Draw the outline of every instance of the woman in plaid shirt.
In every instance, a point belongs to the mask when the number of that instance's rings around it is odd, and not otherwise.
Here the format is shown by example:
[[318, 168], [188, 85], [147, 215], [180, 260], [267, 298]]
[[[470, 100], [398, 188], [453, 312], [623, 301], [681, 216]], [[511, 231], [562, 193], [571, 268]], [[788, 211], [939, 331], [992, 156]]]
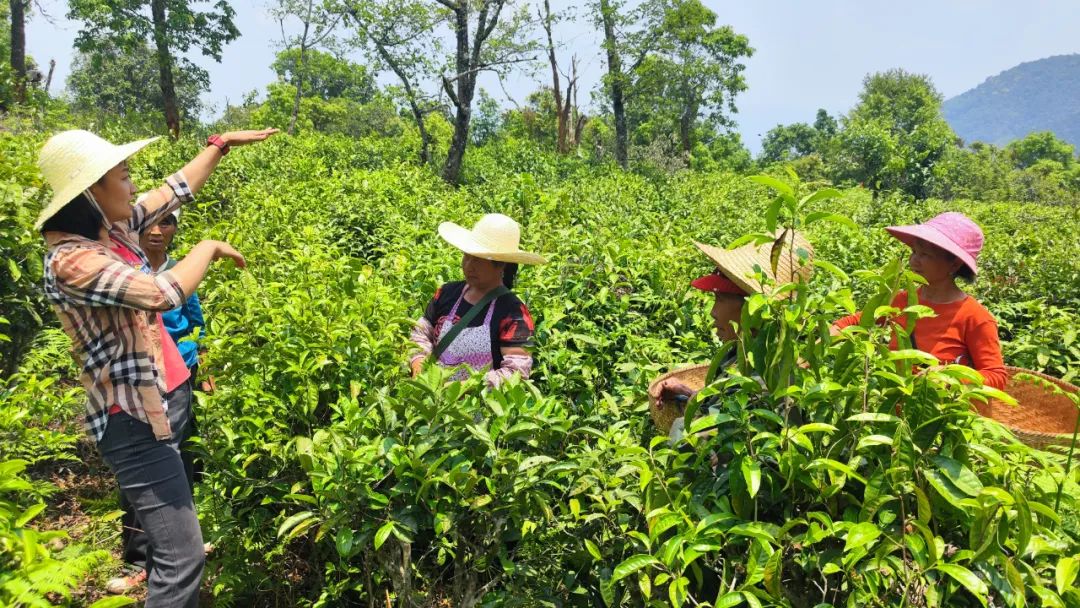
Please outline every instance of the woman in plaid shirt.
[[166, 394], [187, 383], [188, 371], [161, 321], [161, 313], [178, 306], [198, 287], [213, 260], [229, 258], [243, 268], [244, 258], [225, 242], [206, 240], [197, 245], [171, 269], [153, 275], [140, 270], [149, 263], [139, 244], [139, 234], [194, 197], [230, 147], [266, 140], [276, 129], [256, 131], [240, 131], [211, 136], [205, 149], [160, 187], [140, 197], [132, 206], [135, 190], [128, 173], [127, 158], [158, 138], [116, 146], [87, 131], [67, 131], [54, 136], [41, 148], [39, 167], [54, 192], [34, 227], [41, 230], [48, 246], [45, 258], [45, 291], [72, 343], [88, 398], [85, 424], [149, 538], [147, 562], [148, 590], [147, 608], [196, 606], [204, 560], [202, 537], [173, 429]]

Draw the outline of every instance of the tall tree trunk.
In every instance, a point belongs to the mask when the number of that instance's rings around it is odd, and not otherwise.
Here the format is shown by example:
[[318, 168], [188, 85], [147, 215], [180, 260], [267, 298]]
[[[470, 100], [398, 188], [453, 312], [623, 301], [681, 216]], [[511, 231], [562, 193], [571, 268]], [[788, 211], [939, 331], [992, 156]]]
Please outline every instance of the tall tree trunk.
[[575, 55], [572, 60], [571, 69], [571, 81], [576, 84], [572, 91], [571, 121], [572, 125], [572, 136], [571, 147], [576, 148], [580, 143], [582, 134], [586, 119], [585, 115], [581, 114], [577, 98], [580, 87], [576, 87], [577, 77], [577, 59]]
[[572, 75], [569, 80], [562, 106], [558, 109], [559, 129], [562, 145], [558, 147], [558, 153], [563, 154], [568, 154], [570, 150], [576, 146], [579, 134], [576, 128], [574, 116], [577, 112], [576, 99], [576, 58], [572, 63]]
[[691, 151], [693, 126], [697, 113], [697, 104], [687, 101], [684, 106], [679, 118], [679, 133], [682, 150], [688, 153]]
[[456, 93], [450, 82], [444, 78], [444, 86], [456, 108], [454, 123], [454, 130], [448, 154], [442, 173], [444, 181], [455, 185], [459, 183], [461, 167], [467, 144], [471, 113], [471, 103], [475, 87], [476, 76], [470, 58], [469, 23], [469, 0], [460, 0], [454, 10], [454, 25], [456, 36]]
[[15, 100], [20, 103], [26, 102], [26, 83], [27, 75], [25, 55], [25, 11], [27, 7], [27, 0], [9, 0], [9, 4], [11, 16], [10, 49], [10, 64], [15, 76]]
[[[306, 70], [306, 51], [305, 42], [302, 42], [300, 48], [300, 54], [295, 85], [296, 89], [293, 106], [288, 129], [288, 134], [291, 135], [295, 134], [295, 129], [299, 111], [302, 94], [302, 90], [304, 83], [304, 77]], [[304, 40], [306, 40], [308, 27], [305, 22], [305, 29]]]
[[165, 0], [152, 0], [151, 5], [154, 30], [154, 40], [156, 47], [159, 72], [159, 83], [163, 98], [165, 119], [168, 130], [173, 139], [178, 139], [180, 132], [180, 118], [177, 104], [173, 72], [173, 61], [168, 44]]
[[419, 158], [421, 165], [426, 165], [431, 162], [430, 149], [432, 138], [430, 133], [426, 128], [424, 111], [418, 105], [414, 98], [410, 97], [409, 101], [410, 107], [415, 119], [421, 139], [421, 149], [419, 154]]
[[616, 132], [615, 153], [616, 159], [621, 167], [628, 168], [628, 132], [625, 113], [624, 98], [624, 80], [615, 31], [615, 14], [609, 0], [600, 0], [600, 8], [604, 31], [610, 82], [612, 105]]
[[[564, 110], [563, 98], [557, 60], [553, 40], [551, 23], [552, 19], [549, 0], [544, 0], [543, 8], [545, 12], [540, 16], [546, 34], [548, 59], [550, 64], [553, 82], [553, 90], [557, 122], [556, 151], [560, 154], [565, 154], [569, 147], [567, 142], [568, 128], [568, 120], [569, 106]], [[567, 107], [573, 85], [571, 81], [567, 96]]]
[[53, 76], [56, 65], [55, 59], [50, 59], [48, 75], [47, 75], [44, 86], [44, 91], [47, 95], [50, 89]]
[[304, 82], [304, 76], [306, 72], [306, 54], [308, 37], [312, 16], [313, 4], [313, 0], [308, 0], [307, 13], [304, 23], [304, 28], [300, 43], [300, 53], [296, 76], [296, 91], [288, 132], [289, 136], [295, 134], [295, 130], [302, 94], [302, 89]]

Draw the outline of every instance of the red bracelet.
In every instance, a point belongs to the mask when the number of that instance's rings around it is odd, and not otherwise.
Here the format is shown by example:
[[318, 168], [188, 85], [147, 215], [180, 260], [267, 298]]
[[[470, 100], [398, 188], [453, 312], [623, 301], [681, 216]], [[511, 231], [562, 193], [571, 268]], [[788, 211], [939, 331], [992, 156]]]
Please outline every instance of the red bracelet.
[[230, 147], [219, 134], [213, 134], [207, 138], [207, 145], [211, 145], [217, 147], [221, 152], [223, 156], [228, 154], [230, 150]]

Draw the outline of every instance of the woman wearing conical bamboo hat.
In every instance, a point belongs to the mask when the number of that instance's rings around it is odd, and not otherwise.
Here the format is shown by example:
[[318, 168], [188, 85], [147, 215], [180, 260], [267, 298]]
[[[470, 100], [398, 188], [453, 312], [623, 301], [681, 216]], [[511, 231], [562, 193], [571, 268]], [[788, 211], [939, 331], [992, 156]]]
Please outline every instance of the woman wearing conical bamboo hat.
[[[725, 249], [696, 242], [696, 247], [715, 264], [715, 270], [692, 281], [691, 286], [714, 296], [711, 312], [717, 337], [723, 342], [736, 339], [735, 323], [740, 320], [745, 298], [752, 294], [763, 293], [771, 286], [805, 280], [811, 275], [813, 250], [810, 244], [802, 234], [794, 231], [777, 232], [777, 240], [759, 244], [749, 244], [733, 249]], [[663, 380], [652, 388], [658, 398], [658, 407], [681, 407], [676, 404], [692, 398], [701, 387], [692, 387], [672, 376]], [[668, 434], [674, 441], [681, 437], [684, 424], [680, 411]], [[731, 350], [728, 359], [721, 364], [721, 369], [726, 369], [734, 363], [735, 351]], [[773, 253], [779, 246], [780, 252], [773, 271]]]

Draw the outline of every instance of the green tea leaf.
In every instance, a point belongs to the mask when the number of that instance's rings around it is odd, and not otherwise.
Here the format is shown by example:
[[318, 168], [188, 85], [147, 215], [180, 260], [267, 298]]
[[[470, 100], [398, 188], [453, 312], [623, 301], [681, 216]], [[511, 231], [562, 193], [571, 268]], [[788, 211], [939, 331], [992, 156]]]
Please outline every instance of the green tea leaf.
[[718, 598], [715, 604], [716, 608], [734, 608], [741, 605], [745, 602], [744, 593], [737, 591], [729, 592]]
[[751, 498], [755, 497], [760, 487], [761, 481], [761, 470], [758, 463], [749, 458], [743, 458], [741, 465], [741, 471], [745, 481], [748, 493]]
[[302, 511], [304, 512], [297, 513], [287, 518], [278, 528], [277, 535], [280, 538], [293, 529], [299, 524], [314, 517], [314, 513], [310, 511]]
[[969, 496], [977, 496], [983, 489], [983, 485], [975, 474], [969, 469], [953, 459], [943, 456], [938, 455], [931, 458], [931, 460], [944, 475], [952, 482], [955, 487]]
[[649, 566], [661, 563], [656, 558], [651, 555], [643, 554], [637, 554], [628, 558], [615, 567], [611, 581], [614, 583]]
[[854, 525], [848, 531], [845, 541], [844, 552], [846, 553], [870, 543], [877, 539], [881, 535], [881, 531], [875, 524], [868, 522], [863, 522]]
[[339, 531], [335, 537], [335, 546], [339, 556], [343, 558], [348, 558], [350, 555], [353, 547], [354, 537], [354, 531], [350, 528], [344, 528]]
[[518, 472], [522, 472], [543, 464], [556, 461], [552, 457], [544, 455], [538, 455], [529, 457], [522, 461], [518, 468]]
[[374, 548], [378, 551], [393, 531], [394, 527], [394, 522], [391, 520], [383, 524], [376, 532], [374, 536]]
[[821, 221], [836, 223], [855, 230], [860, 230], [859, 226], [854, 221], [847, 217], [839, 214], [828, 212], [820, 211], [807, 214], [803, 224], [807, 225]]
[[772, 596], [779, 599], [783, 597], [781, 584], [782, 576], [782, 563], [783, 551], [777, 550], [770, 556], [765, 565], [763, 582], [766, 589]]
[[589, 539], [585, 539], [584, 542], [586, 548], [588, 552], [595, 560], [599, 562], [603, 560], [602, 555], [596, 543]]
[[1016, 510], [1016, 522], [1017, 526], [1016, 545], [1015, 551], [1017, 555], [1023, 555], [1026, 551], [1031, 539], [1033, 531], [1033, 523], [1032, 514], [1023, 491], [1018, 490], [1013, 493]]
[[1055, 568], [1055, 583], [1058, 594], [1063, 594], [1072, 587], [1080, 570], [1080, 562], [1074, 557], [1064, 557], [1059, 559]]
[[899, 423], [900, 419], [896, 415], [873, 412], [866, 412], [864, 413], [856, 414], [851, 416], [846, 419], [849, 422], [869, 422], [892, 423]]
[[983, 607], [987, 606], [987, 599], [988, 589], [985, 583], [976, 575], [965, 567], [954, 564], [938, 564], [933, 568], [944, 573], [965, 587]]
[[962, 511], [966, 512], [970, 505], [964, 502], [966, 496], [960, 491], [956, 487], [947, 477], [937, 470], [926, 470], [923, 472], [925, 478], [938, 494], [953, 506]]
[[790, 198], [794, 198], [795, 194], [791, 186], [786, 182], [768, 175], [760, 174], [751, 176], [747, 179], [756, 183], [772, 188], [782, 195]]

